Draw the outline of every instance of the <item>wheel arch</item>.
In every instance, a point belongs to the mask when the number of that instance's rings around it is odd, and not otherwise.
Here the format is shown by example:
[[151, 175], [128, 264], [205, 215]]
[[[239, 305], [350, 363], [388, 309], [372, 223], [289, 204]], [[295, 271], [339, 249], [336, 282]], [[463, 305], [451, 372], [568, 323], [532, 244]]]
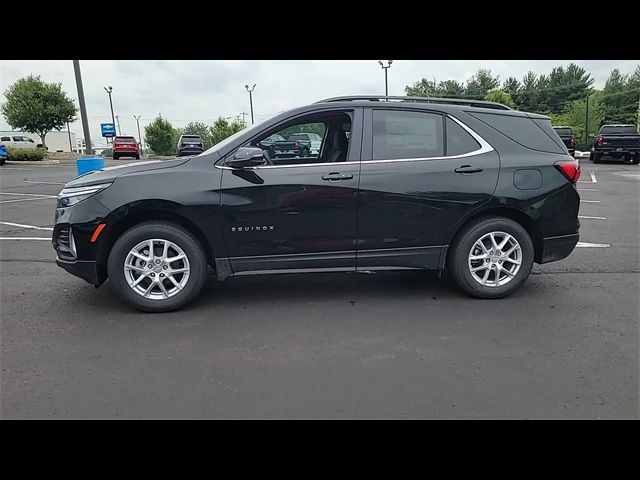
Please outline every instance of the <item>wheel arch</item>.
[[184, 228], [194, 235], [203, 247], [207, 257], [207, 263], [215, 269], [215, 258], [210, 244], [201, 228], [185, 216], [176, 210], [176, 205], [169, 202], [165, 204], [159, 204], [153, 201], [153, 205], [139, 206], [130, 212], [128, 205], [117, 210], [127, 212], [124, 216], [112, 215], [112, 219], [107, 218], [105, 223], [109, 226], [100, 237], [96, 253], [96, 258], [99, 275], [106, 277], [106, 267], [109, 254], [115, 242], [124, 232], [138, 224], [149, 221], [159, 220], [172, 222]]
[[[531, 238], [534, 246], [534, 261], [539, 263], [542, 258], [543, 250], [543, 236], [533, 219], [521, 211], [513, 208], [505, 207], [491, 207], [477, 212], [467, 217], [457, 226], [449, 244], [449, 246], [453, 245], [461, 233], [468, 224], [481, 218], [497, 216], [508, 218], [520, 224], [527, 232]], [[446, 256], [442, 265], [447, 265], [451, 249], [447, 248]]]

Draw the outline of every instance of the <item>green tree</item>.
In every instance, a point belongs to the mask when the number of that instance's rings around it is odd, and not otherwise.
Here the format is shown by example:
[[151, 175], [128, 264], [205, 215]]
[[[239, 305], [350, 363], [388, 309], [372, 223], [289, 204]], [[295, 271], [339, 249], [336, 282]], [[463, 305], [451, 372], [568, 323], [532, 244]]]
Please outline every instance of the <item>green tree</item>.
[[0, 110], [8, 123], [12, 128], [25, 130], [26, 132], [35, 133], [41, 137], [43, 146], [46, 150], [46, 135], [53, 130], [59, 130], [68, 122], [73, 122], [77, 113], [77, 109], [72, 101], [63, 90], [60, 83], [47, 83], [41, 80], [40, 76], [29, 75], [29, 76], [18, 80], [6, 89], [4, 95], [7, 101], [0, 106]]
[[579, 150], [589, 150], [591, 142], [590, 135], [595, 134], [603, 122], [605, 117], [605, 109], [602, 100], [602, 92], [597, 92], [589, 96], [589, 108], [588, 131], [589, 136], [585, 136], [586, 109], [586, 99], [574, 100], [567, 105], [563, 113], [559, 114], [551, 113], [552, 123], [556, 126], [572, 126], [576, 140], [576, 148]]
[[213, 126], [210, 127], [210, 136], [212, 145], [215, 145], [228, 137], [241, 130], [245, 126], [240, 122], [236, 121], [229, 123], [224, 117], [219, 117], [215, 122]]
[[603, 88], [602, 102], [605, 110], [605, 116], [604, 121], [607, 123], [621, 123], [636, 124], [638, 116], [638, 105], [640, 98], [640, 65], [631, 76], [627, 75], [622, 75], [618, 69], [613, 69]]
[[483, 99], [489, 91], [499, 88], [500, 85], [499, 76], [494, 77], [489, 69], [479, 69], [467, 82], [465, 88], [465, 96], [474, 99]]
[[424, 78], [410, 86], [405, 86], [405, 92], [407, 96], [417, 96], [432, 97], [436, 96], [438, 91], [437, 86], [435, 80], [431, 81]]
[[505, 91], [501, 89], [496, 89], [496, 90], [489, 91], [485, 97], [485, 100], [500, 103], [509, 107], [514, 108], [516, 106], [510, 94]]
[[190, 122], [181, 130], [181, 135], [197, 135], [201, 137], [203, 141], [203, 146], [205, 150], [212, 146], [211, 132], [209, 128], [205, 123], [199, 122]]
[[176, 131], [169, 121], [159, 115], [154, 120], [145, 127], [145, 141], [152, 151], [158, 155], [169, 155], [175, 153], [176, 145]]
[[521, 88], [520, 82], [514, 77], [509, 77], [504, 81], [503, 86], [503, 90], [507, 93], [513, 97], [513, 96], [518, 94]]

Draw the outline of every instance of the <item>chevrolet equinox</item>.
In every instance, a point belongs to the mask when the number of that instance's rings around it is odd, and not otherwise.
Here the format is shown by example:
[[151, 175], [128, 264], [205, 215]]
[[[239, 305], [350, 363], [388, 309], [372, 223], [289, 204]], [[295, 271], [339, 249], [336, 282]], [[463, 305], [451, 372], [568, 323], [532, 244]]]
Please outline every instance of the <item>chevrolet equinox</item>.
[[[137, 309], [156, 312], [174, 310], [190, 302], [201, 291], [210, 266], [218, 280], [251, 274], [422, 269], [446, 270], [462, 290], [477, 298], [501, 298], [522, 287], [534, 264], [561, 260], [571, 253], [578, 241], [580, 199], [575, 185], [581, 170], [545, 116], [517, 111], [489, 102], [429, 98], [353, 96], [327, 99], [277, 115], [263, 123], [241, 130], [196, 157], [109, 167], [83, 175], [66, 184], [58, 197], [52, 241], [58, 266], [98, 287], [109, 277], [116, 294]], [[286, 138], [297, 132], [316, 132], [322, 139], [317, 156], [293, 156], [260, 146], [262, 141], [276, 134]]]

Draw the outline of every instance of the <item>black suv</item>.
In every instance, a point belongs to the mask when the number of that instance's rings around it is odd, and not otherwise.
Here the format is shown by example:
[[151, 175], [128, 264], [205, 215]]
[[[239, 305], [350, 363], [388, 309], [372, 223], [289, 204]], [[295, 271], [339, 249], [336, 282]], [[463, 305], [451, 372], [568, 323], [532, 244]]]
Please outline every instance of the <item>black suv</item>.
[[[240, 131], [196, 157], [110, 168], [83, 175], [67, 184], [59, 195], [52, 240], [59, 266], [97, 286], [109, 278], [116, 293], [133, 306], [144, 311], [168, 311], [184, 305], [201, 292], [209, 265], [218, 279], [262, 273], [359, 271], [363, 272], [411, 269], [447, 270], [463, 290], [476, 297], [497, 298], [510, 294], [525, 282], [534, 262], [543, 263], [564, 259], [578, 243], [578, 212], [580, 200], [575, 185], [581, 171], [552, 128], [548, 117], [515, 111], [494, 103], [423, 98], [358, 96], [328, 99], [283, 113], [263, 123]], [[324, 128], [318, 157], [273, 158], [259, 146], [264, 139], [320, 123]]]
[[197, 155], [204, 151], [202, 138], [198, 135], [181, 135], [178, 141], [176, 153], [178, 157], [182, 156]]
[[575, 136], [572, 127], [568, 126], [554, 126], [553, 128], [556, 132], [567, 148], [570, 155], [575, 158]]

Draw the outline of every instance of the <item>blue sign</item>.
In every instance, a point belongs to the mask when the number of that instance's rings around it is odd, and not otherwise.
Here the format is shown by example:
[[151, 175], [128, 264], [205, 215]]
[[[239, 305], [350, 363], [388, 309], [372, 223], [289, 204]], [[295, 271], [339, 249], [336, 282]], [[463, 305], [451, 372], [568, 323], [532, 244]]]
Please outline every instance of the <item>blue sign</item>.
[[117, 136], [116, 135], [115, 125], [112, 123], [101, 123], [100, 126], [101, 126], [102, 136], [106, 138], [109, 138]]

